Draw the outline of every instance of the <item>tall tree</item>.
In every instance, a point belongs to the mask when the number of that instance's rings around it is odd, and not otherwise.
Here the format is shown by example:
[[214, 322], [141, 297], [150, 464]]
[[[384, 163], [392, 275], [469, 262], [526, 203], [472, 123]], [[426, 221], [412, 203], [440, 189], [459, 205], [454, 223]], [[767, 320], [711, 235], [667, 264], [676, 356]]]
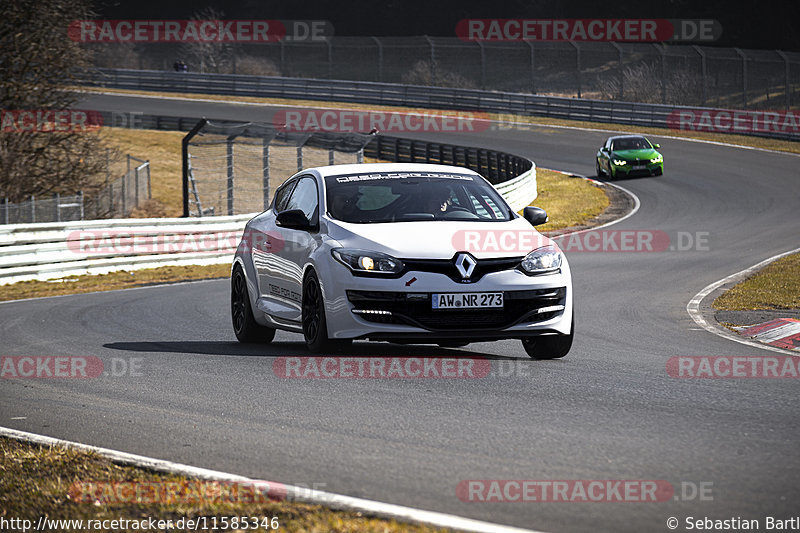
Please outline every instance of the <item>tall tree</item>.
[[87, 0], [3, 0], [0, 21], [0, 112], [3, 116], [0, 131], [0, 197], [6, 197], [13, 202], [30, 196], [57, 192], [62, 193], [91, 192], [105, 168], [105, 150], [97, 129], [81, 126], [82, 114], [65, 114], [59, 126], [48, 122], [58, 118], [51, 111], [69, 109], [78, 101], [78, 94], [68, 89], [76, 84], [79, 71], [90, 66], [90, 52], [68, 36], [68, 28], [71, 21], [88, 19], [91, 15]]

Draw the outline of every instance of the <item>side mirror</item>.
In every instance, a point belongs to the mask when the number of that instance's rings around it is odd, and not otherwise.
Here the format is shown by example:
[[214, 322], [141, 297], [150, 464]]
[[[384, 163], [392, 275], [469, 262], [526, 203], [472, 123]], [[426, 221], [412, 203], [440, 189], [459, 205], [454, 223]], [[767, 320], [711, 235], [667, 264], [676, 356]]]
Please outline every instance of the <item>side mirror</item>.
[[524, 207], [523, 213], [523, 217], [533, 226], [537, 226], [543, 224], [547, 222], [548, 218], [547, 214], [545, 210], [537, 207], [529, 207]]
[[276, 225], [290, 229], [307, 230], [313, 229], [311, 223], [306, 217], [303, 211], [299, 209], [293, 209], [291, 210], [283, 211], [276, 216]]
[[660, 144], [656, 143], [652, 145], [654, 146], [653, 147], [656, 149], [660, 148]]

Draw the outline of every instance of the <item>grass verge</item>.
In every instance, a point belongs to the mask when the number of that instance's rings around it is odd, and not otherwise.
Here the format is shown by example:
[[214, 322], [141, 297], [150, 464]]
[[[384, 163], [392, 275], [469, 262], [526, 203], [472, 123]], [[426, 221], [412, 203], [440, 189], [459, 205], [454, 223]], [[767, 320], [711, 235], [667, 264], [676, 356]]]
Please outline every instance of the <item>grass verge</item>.
[[713, 302], [713, 308], [719, 310], [765, 310], [800, 309], [800, 254], [793, 254], [775, 261], [740, 283], [725, 292]]
[[[159, 473], [135, 467], [118, 465], [99, 455], [60, 446], [42, 446], [0, 437], [0, 506], [4, 520], [15, 518], [31, 520], [34, 526], [42, 515], [54, 520], [112, 520], [121, 519], [138, 520], [150, 518], [176, 521], [182, 518], [197, 519], [205, 516], [210, 529], [211, 517], [231, 517], [265, 517], [268, 525], [272, 517], [277, 517], [278, 530], [292, 532], [372, 532], [389, 533], [402, 532], [425, 533], [445, 530], [364, 516], [360, 513], [334, 511], [322, 506], [272, 500], [262, 497], [247, 497], [248, 491], [241, 492], [245, 497], [232, 497], [235, 492], [215, 493], [213, 483], [196, 483], [183, 476]], [[171, 502], [152, 496], [156, 491], [140, 490], [139, 494], [152, 495], [136, 501], [132, 498], [133, 490], [102, 490], [97, 482], [137, 483], [144, 489], [165, 488], [164, 494]], [[81, 528], [74, 525], [49, 529], [65, 532], [93, 530], [142, 531], [137, 527], [114, 527]], [[253, 531], [272, 531], [271, 527], [247, 528], [219, 527], [218, 531], [248, 530]], [[169, 490], [182, 483], [196, 492]], [[190, 527], [174, 528], [170, 531], [193, 531]], [[89, 495], [100, 495], [98, 499]]]
[[609, 206], [609, 199], [602, 188], [587, 180], [579, 178], [574, 178], [552, 170], [537, 168], [537, 185], [538, 195], [533, 204], [544, 209], [548, 212], [549, 221], [544, 225], [537, 227], [537, 231], [544, 232], [582, 225], [599, 215]]
[[46, 281], [26, 281], [0, 286], [0, 301], [83, 293], [113, 290], [166, 283], [228, 277], [230, 273], [230, 264], [208, 265], [168, 266], [151, 269], [145, 269], [129, 271], [120, 271], [99, 275], [92, 275], [72, 276], [58, 280]]

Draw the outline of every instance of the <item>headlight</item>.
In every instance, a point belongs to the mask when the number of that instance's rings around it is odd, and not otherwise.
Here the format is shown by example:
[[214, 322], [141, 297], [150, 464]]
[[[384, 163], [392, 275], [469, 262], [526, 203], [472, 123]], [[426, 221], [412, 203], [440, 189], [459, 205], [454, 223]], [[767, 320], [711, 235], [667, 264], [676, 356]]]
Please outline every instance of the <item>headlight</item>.
[[363, 273], [386, 274], [395, 274], [401, 272], [405, 265], [398, 259], [383, 253], [357, 249], [347, 249], [341, 248], [332, 250], [332, 255], [340, 262], [349, 268], [353, 272]]
[[651, 159], [650, 160], [651, 163], [659, 163], [663, 162], [663, 156], [660, 155], [656, 157]]
[[614, 159], [613, 162], [614, 165], [619, 166], [623, 166], [627, 164], [627, 162], [626, 160], [622, 160]]
[[557, 271], [561, 268], [562, 262], [562, 253], [556, 246], [551, 245], [539, 248], [529, 253], [523, 260], [520, 265], [521, 269], [528, 274], [539, 274]]

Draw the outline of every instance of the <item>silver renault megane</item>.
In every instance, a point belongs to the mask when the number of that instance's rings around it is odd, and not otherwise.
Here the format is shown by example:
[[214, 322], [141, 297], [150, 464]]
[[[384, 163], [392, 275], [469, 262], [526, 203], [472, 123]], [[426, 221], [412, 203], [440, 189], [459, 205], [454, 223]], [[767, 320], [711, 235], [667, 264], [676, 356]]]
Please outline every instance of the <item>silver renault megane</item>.
[[314, 352], [343, 350], [355, 339], [411, 343], [433, 343], [450, 347], [498, 339], [520, 339], [527, 355], [539, 359], [561, 358], [568, 353], [575, 333], [571, 276], [567, 259], [554, 242], [538, 233], [533, 227], [548, 220], [545, 211], [529, 206], [520, 217], [482, 176], [465, 168], [438, 165], [393, 163], [325, 166], [301, 171], [277, 188], [271, 207], [248, 222], [233, 261], [231, 277], [231, 306], [234, 331], [240, 342], [271, 342], [277, 329], [303, 334], [308, 348]]

